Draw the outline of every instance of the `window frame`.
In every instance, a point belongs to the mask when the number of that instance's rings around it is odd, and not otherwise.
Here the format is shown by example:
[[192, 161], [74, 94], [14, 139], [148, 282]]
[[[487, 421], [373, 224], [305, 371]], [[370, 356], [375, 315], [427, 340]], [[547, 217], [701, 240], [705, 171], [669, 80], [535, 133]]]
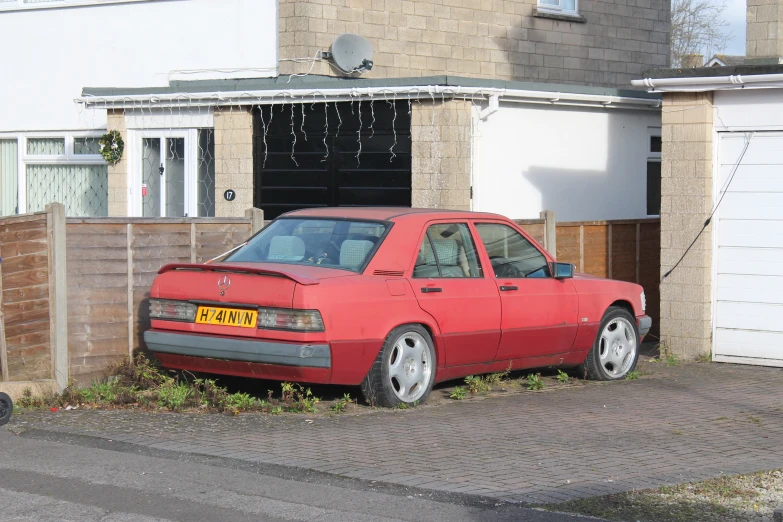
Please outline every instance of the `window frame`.
[[5, 2], [0, 3], [0, 13], [6, 11], [18, 11], [66, 8], [108, 4], [122, 4], [144, 2], [153, 2], [161, 0], [55, 0], [48, 2], [25, 3], [25, 0], [17, 0], [13, 1]]
[[[98, 139], [107, 131], [103, 130], [90, 131], [44, 132], [30, 132], [0, 133], [0, 139], [17, 140], [17, 214], [27, 213], [27, 166], [32, 165], [106, 165], [106, 162], [100, 154], [74, 154], [74, 138], [93, 138]], [[52, 155], [40, 155], [28, 154], [28, 140], [38, 138], [64, 139], [64, 154]]]
[[662, 152], [656, 152], [652, 150], [652, 138], [658, 138], [662, 140], [662, 131], [661, 127], [648, 127], [647, 132], [647, 139], [646, 143], [647, 155], [645, 163], [645, 215], [651, 218], [660, 217], [660, 210], [658, 214], [648, 214], [649, 202], [649, 193], [648, 189], [649, 185], [649, 163], [662, 163]]
[[[525, 280], [529, 279], [534, 280], [554, 280], [551, 264], [556, 261], [538, 242], [513, 222], [509, 222], [501, 220], [483, 219], [475, 219], [470, 222], [475, 235], [480, 239], [480, 244], [482, 259], [482, 263], [487, 267], [493, 279], [497, 280], [504, 279]], [[478, 230], [477, 225], [490, 224], [507, 226], [519, 234], [537, 251], [544, 257], [547, 266], [550, 273], [549, 277], [541, 278], [513, 277], [504, 277], [500, 278], [496, 277], [490, 258], [489, 253], [486, 248]], [[487, 268], [484, 268], [485, 274]]]
[[[424, 226], [424, 232], [420, 236], [414, 254], [413, 260], [409, 271], [411, 279], [422, 280], [430, 279], [447, 280], [476, 280], [487, 279], [486, 274], [486, 267], [482, 253], [482, 248], [476, 240], [476, 232], [470, 220], [466, 221], [456, 221], [455, 220], [436, 220], [427, 222]], [[464, 225], [471, 240], [476, 253], [476, 266], [479, 271], [479, 275], [475, 276], [455, 277], [443, 277], [440, 265], [440, 261], [434, 247], [429, 231], [431, 227], [439, 225]], [[425, 237], [430, 242], [430, 246], [433, 251], [436, 264], [438, 268], [438, 276], [434, 278], [432, 277], [415, 277], [414, 272], [416, 267], [416, 263]]]
[[544, 13], [558, 14], [566, 16], [579, 16], [579, 0], [574, 0], [575, 5], [573, 10], [562, 7], [563, 0], [557, 0], [558, 5], [554, 5], [542, 2], [542, 0], [537, 0], [537, 10]]

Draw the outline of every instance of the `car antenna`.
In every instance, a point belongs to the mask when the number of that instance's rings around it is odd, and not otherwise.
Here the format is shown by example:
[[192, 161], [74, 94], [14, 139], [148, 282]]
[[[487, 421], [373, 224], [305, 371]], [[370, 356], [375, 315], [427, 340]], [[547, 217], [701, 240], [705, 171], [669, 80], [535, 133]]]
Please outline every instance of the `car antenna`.
[[245, 242], [235, 247], [230, 250], [219, 255], [205, 262], [204, 264], [209, 264], [227, 255], [232, 253], [248, 244], [248, 241], [245, 241]]

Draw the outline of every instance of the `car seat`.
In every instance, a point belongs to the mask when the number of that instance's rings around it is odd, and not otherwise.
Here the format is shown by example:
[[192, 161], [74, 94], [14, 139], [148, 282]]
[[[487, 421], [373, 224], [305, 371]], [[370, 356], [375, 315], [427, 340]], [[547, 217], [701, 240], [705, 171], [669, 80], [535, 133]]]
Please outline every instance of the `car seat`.
[[294, 236], [275, 236], [270, 242], [269, 252], [267, 259], [271, 261], [301, 261], [305, 256], [305, 243], [300, 237]]

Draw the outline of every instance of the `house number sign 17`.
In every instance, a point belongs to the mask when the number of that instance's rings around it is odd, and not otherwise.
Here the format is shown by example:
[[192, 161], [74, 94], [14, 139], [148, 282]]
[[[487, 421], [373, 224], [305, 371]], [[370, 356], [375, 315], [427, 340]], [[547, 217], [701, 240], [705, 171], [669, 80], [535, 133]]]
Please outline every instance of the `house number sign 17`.
[[235, 200], [236, 196], [236, 192], [233, 190], [229, 189], [224, 192], [224, 199], [227, 201], [231, 201]]

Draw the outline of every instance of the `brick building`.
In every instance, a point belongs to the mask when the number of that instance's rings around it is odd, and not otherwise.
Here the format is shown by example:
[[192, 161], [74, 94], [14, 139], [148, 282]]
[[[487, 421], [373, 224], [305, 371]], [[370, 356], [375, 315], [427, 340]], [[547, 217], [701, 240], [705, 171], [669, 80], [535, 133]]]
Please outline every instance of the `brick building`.
[[[642, 218], [658, 212], [660, 97], [629, 89], [631, 80], [644, 70], [668, 64], [668, 0], [453, 0], [449, 1], [355, 0], [261, 2], [249, 8], [247, 2], [191, 0], [179, 3], [176, 13], [163, 1], [134, 2], [57, 0], [33, 6], [22, 0], [0, 7], [0, 39], [13, 38], [15, 28], [39, 21], [55, 34], [77, 13], [94, 18], [95, 31], [120, 41], [131, 38], [140, 20], [159, 20], [162, 28], [177, 25], [170, 51], [150, 66], [154, 50], [114, 48], [110, 59], [125, 64], [120, 68], [96, 66], [94, 73], [72, 71], [66, 84], [85, 87], [56, 96], [58, 105], [77, 97], [76, 118], [51, 117], [29, 126], [30, 115], [21, 110], [0, 127], [0, 154], [3, 212], [34, 210], [52, 199], [63, 201], [72, 215], [206, 216], [241, 215], [248, 206], [262, 207], [269, 217], [302, 206], [386, 204], [496, 211], [517, 218], [537, 217], [542, 209], [554, 210], [562, 220]], [[372, 70], [344, 75], [322, 53], [344, 32], [364, 36], [373, 47]], [[118, 130], [126, 145], [122, 161], [110, 167], [103, 163], [92, 141], [107, 130]], [[33, 80], [47, 69], [32, 59], [11, 64], [12, 76]], [[12, 83], [1, 87], [24, 104], [27, 91]], [[203, 23], [213, 15], [239, 21], [235, 27]], [[63, 32], [62, 47], [84, 45]], [[50, 103], [35, 96], [36, 107]]]
[[783, 34], [779, 30], [783, 21], [783, 0], [747, 0], [747, 54], [743, 64], [731, 66], [652, 70], [634, 84], [663, 94], [662, 135], [661, 262], [661, 340], [669, 350], [691, 359], [707, 353], [716, 361], [783, 366], [783, 330], [780, 325], [783, 283], [783, 245], [779, 239], [779, 225], [783, 212], [780, 172], [783, 166], [783, 83]]

